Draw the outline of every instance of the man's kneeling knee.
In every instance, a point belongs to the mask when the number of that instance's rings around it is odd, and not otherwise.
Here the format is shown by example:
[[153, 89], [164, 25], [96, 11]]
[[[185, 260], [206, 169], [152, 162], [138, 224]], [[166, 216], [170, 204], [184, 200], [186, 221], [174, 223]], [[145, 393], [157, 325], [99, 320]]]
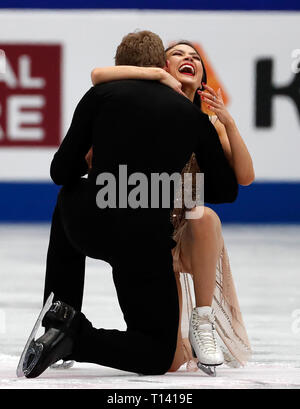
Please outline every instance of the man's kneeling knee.
[[174, 356], [175, 350], [173, 354], [169, 344], [163, 346], [161, 342], [157, 349], [153, 349], [151, 356], [149, 354], [149, 360], [146, 364], [145, 368], [141, 371], [140, 375], [163, 375], [168, 372], [172, 364]]

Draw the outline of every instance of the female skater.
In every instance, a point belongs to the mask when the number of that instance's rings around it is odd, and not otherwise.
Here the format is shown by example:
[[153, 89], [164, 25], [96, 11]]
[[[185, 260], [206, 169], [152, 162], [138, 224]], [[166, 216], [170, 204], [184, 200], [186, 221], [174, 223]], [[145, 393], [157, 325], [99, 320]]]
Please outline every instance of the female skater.
[[[197, 370], [196, 361], [208, 367], [219, 365], [225, 361], [234, 367], [246, 363], [252, 353], [241, 315], [222, 234], [221, 223], [217, 214], [205, 205], [202, 217], [195, 219], [185, 219], [184, 214], [187, 209], [174, 209], [171, 216], [174, 227], [174, 240], [178, 243], [173, 250], [173, 262], [179, 294], [181, 315], [181, 329], [178, 333], [177, 350], [170, 371], [177, 371], [186, 361], [188, 370]], [[205, 103], [205, 108], [209, 110], [210, 118], [218, 134], [225, 154], [236, 175], [238, 183], [245, 186], [251, 184], [254, 179], [254, 171], [251, 157], [233, 119], [224, 105], [220, 89], [216, 92], [206, 84], [206, 71], [200, 55], [191, 43], [183, 41], [173, 45], [166, 50], [167, 65], [165, 69], [150, 67], [118, 66], [93, 69], [91, 81], [95, 84], [114, 80], [129, 79], [137, 79], [158, 80], [183, 94], [202, 109], [201, 101]], [[201, 171], [193, 154], [182, 172], [190, 172], [194, 174]], [[191, 275], [193, 279], [194, 297], [191, 295], [189, 279]], [[87, 160], [91, 161], [92, 151], [87, 156]], [[185, 289], [184, 295], [181, 290], [181, 281]], [[187, 332], [187, 322], [189, 322], [189, 328]], [[192, 211], [200, 210], [195, 207]]]

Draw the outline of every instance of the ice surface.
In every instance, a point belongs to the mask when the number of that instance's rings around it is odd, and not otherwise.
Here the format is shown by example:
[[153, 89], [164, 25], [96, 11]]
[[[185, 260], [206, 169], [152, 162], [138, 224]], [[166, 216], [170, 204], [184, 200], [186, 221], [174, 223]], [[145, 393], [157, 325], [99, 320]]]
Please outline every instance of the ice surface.
[[[159, 388], [163, 389], [226, 388], [300, 388], [300, 226], [270, 226], [224, 225], [223, 232], [244, 318], [254, 353], [251, 362], [244, 368], [234, 369], [223, 366], [217, 369], [217, 378], [210, 378], [201, 372], [189, 373], [182, 367], [180, 371], [161, 376], [142, 376], [91, 364], [75, 364], [74, 368], [67, 370], [48, 370], [38, 379], [17, 379], [15, 372], [20, 354], [41, 307], [46, 255], [50, 228], [48, 224], [42, 225], [0, 225], [0, 388], [81, 388], [138, 389]], [[125, 329], [112, 281], [110, 266], [104, 262], [89, 259], [87, 263], [85, 294], [83, 310], [96, 327]]]

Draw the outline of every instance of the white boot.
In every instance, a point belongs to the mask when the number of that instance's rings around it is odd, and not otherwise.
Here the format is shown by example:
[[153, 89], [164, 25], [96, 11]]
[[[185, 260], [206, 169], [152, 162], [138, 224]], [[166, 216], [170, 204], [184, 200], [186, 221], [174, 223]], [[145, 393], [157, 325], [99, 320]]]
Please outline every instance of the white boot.
[[198, 359], [200, 364], [210, 366], [215, 366], [223, 364], [224, 360], [223, 354], [217, 342], [215, 326], [215, 317], [213, 309], [210, 307], [197, 307], [193, 309], [190, 321], [189, 334], [189, 339], [194, 353]]

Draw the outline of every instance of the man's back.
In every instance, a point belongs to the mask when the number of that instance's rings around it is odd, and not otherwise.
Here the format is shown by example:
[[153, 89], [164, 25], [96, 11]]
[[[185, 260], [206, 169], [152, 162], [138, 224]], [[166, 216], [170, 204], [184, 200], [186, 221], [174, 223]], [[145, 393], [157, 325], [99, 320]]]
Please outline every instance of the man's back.
[[[94, 160], [91, 178], [96, 177], [99, 173], [107, 170], [116, 172], [116, 167], [120, 164], [127, 164], [131, 174], [136, 171], [148, 174], [152, 172], [180, 172], [196, 146], [198, 136], [195, 127], [199, 120], [199, 110], [185, 98], [176, 93], [171, 89], [155, 81], [132, 81], [118, 81], [100, 85], [95, 87], [95, 91], [103, 103], [99, 105], [99, 110], [95, 120], [93, 131], [93, 146]], [[111, 153], [114, 160], [113, 164], [106, 154]]]
[[52, 163], [51, 176], [56, 184], [67, 184], [73, 182], [87, 170], [83, 159], [89, 149], [93, 145], [93, 166], [88, 178], [94, 182], [100, 173], [108, 172], [114, 174], [118, 182], [120, 165], [127, 165], [128, 177], [135, 172], [143, 173], [149, 178], [151, 173], [159, 173], [166, 172], [170, 175], [176, 172], [180, 172], [194, 151], [199, 165], [205, 176], [205, 187], [206, 201], [214, 202], [231, 201], [235, 199], [237, 186], [234, 174], [225, 158], [219, 139], [207, 116], [201, 113], [199, 109], [187, 99], [166, 86], [154, 81], [125, 80], [112, 82], [95, 86], [88, 91], [77, 106], [70, 129]]

